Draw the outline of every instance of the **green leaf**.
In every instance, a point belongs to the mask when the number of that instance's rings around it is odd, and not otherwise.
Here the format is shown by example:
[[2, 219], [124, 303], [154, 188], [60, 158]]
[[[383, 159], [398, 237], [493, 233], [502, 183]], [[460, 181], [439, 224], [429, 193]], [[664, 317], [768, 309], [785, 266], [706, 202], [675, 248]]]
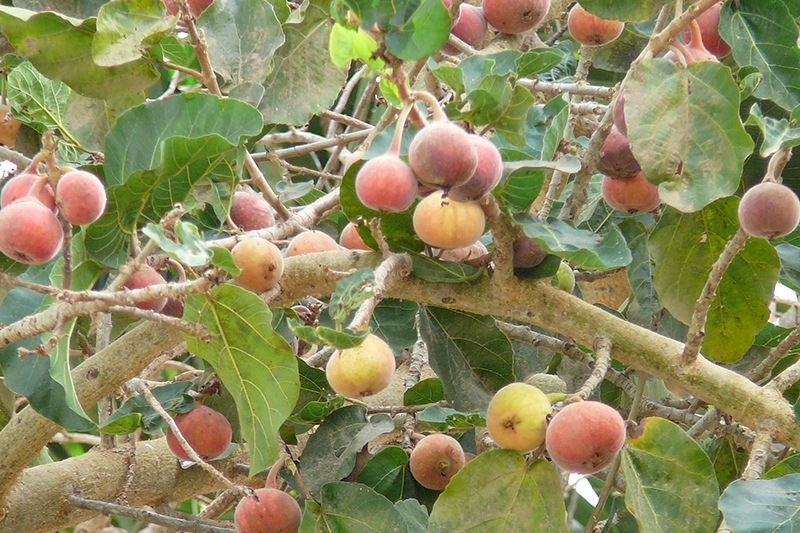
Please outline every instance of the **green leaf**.
[[677, 425], [665, 419], [650, 417], [643, 420], [641, 435], [628, 439], [627, 445], [622, 451], [622, 466], [626, 484], [625, 500], [628, 508], [635, 517], [640, 529], [649, 533], [684, 533], [690, 531], [698, 533], [714, 533], [720, 516], [717, 508], [719, 489], [714, 469], [708, 457], [698, 444]]
[[506, 384], [514, 381], [513, 362], [513, 349], [506, 335], [499, 330], [492, 318], [443, 308], [425, 307], [420, 313], [420, 328], [422, 337], [427, 343], [431, 367], [444, 384], [445, 396], [454, 408], [464, 412], [484, 411], [493, 393]]
[[[18, 352], [20, 348], [32, 350], [47, 340], [50, 335], [40, 335], [4, 347], [0, 352], [0, 366], [3, 372], [5, 386], [15, 393], [26, 397], [36, 412], [52, 420], [69, 431], [87, 431], [94, 428], [95, 424], [76, 413], [68, 406], [67, 393], [62, 385], [51, 377], [50, 360], [46, 357], [31, 356], [20, 359]], [[11, 324], [38, 311], [44, 299], [43, 295], [21, 288], [15, 288], [7, 293], [0, 306], [0, 323]], [[47, 282], [37, 278], [36, 282]]]
[[476, 413], [462, 413], [450, 408], [441, 407], [438, 405], [432, 405], [427, 407], [417, 415], [418, 421], [426, 424], [432, 427], [438, 431], [463, 430], [481, 427], [486, 427], [486, 421], [483, 415]]
[[732, 481], [740, 477], [748, 461], [748, 451], [740, 448], [729, 440], [723, 437], [716, 437], [711, 440], [703, 444], [705, 450], [712, 462], [719, 485], [723, 489], [729, 485]]
[[302, 21], [285, 24], [283, 28], [286, 39], [284, 44], [274, 54], [274, 68], [264, 82], [265, 94], [259, 107], [266, 123], [302, 125], [309, 121], [312, 115], [328, 108], [338, 94], [347, 73], [332, 63], [328, 52], [330, 25], [327, 8], [330, 0], [310, 0]]
[[350, 330], [338, 331], [334, 329], [323, 326], [311, 326], [303, 325], [298, 321], [289, 319], [289, 326], [293, 333], [300, 339], [309, 344], [330, 345], [340, 349], [345, 349], [352, 348], [361, 344], [369, 332], [368, 331], [354, 332]]
[[557, 170], [567, 174], [576, 173], [580, 171], [582, 165], [578, 158], [570, 154], [567, 154], [555, 161], [531, 160], [516, 160], [512, 162], [504, 162], [503, 167], [503, 171], [504, 175], [510, 175], [522, 169], [546, 169]]
[[618, 225], [628, 243], [632, 256], [631, 262], [627, 269], [627, 276], [637, 302], [645, 315], [653, 316], [662, 309], [653, 281], [655, 264], [648, 248], [647, 241], [648, 235], [643, 224], [630, 219]]
[[224, 270], [232, 276], [236, 276], [240, 275], [242, 271], [236, 264], [231, 253], [228, 249], [215, 246], [208, 249], [212, 253], [211, 264]]
[[212, 256], [203, 239], [200, 235], [197, 226], [180, 220], [175, 223], [174, 230], [177, 235], [179, 242], [175, 242], [166, 235], [163, 228], [159, 225], [150, 223], [143, 228], [142, 232], [157, 243], [159, 247], [174, 259], [191, 267], [202, 266], [208, 264]]
[[238, 410], [242, 433], [249, 446], [251, 459], [250, 472], [255, 474], [269, 467], [278, 453], [277, 433], [280, 426], [293, 410], [298, 398], [300, 387], [296, 356], [286, 341], [271, 328], [272, 314], [267, 304], [253, 293], [230, 284], [223, 284], [211, 290], [211, 300], [206, 295], [194, 294], [186, 298], [184, 320], [206, 326], [216, 337], [208, 342], [187, 335], [186, 339], [189, 350], [201, 357], [215, 368], [220, 378], [235, 400]]
[[800, 474], [800, 454], [794, 453], [796, 454], [791, 455], [772, 467], [768, 469], [762, 478], [766, 480], [780, 478], [792, 474]]
[[85, 96], [101, 99], [117, 98], [145, 90], [160, 78], [158, 71], [150, 64], [142, 60], [133, 61], [124, 65], [104, 67], [95, 64], [92, 57], [92, 42], [96, 32], [95, 19], [91, 18], [82, 21], [65, 17], [53, 12], [36, 13], [22, 9], [0, 6], [0, 25], [4, 34], [19, 53], [33, 64], [40, 73], [52, 80], [61, 81], [77, 92]]
[[321, 488], [318, 506], [307, 507], [300, 528], [300, 533], [407, 533], [408, 531], [403, 515], [393, 506], [392, 502], [372, 489], [359, 483], [331, 482]]
[[66, 84], [59, 82], [53, 82], [38, 72], [30, 62], [24, 62], [8, 74], [8, 96], [14, 116], [24, 123], [42, 133], [48, 130], [57, 129], [68, 131], [64, 126], [62, 113], [66, 107], [71, 91]]
[[354, 311], [365, 301], [375, 294], [373, 285], [375, 277], [373, 269], [363, 268], [346, 277], [339, 280], [331, 297], [328, 311], [330, 316], [339, 324], [344, 323], [349, 315]]
[[449, 36], [452, 23], [448, 10], [440, 0], [411, 0], [406, 2], [396, 3], [381, 2], [381, 6], [392, 5], [392, 9], [397, 12], [388, 19], [388, 29], [385, 40], [387, 51], [402, 60], [416, 60], [423, 59], [439, 51], [446, 42]]
[[383, 299], [373, 312], [370, 323], [373, 332], [388, 342], [394, 353], [398, 354], [415, 343], [417, 339], [416, 330], [408, 326], [415, 321], [419, 306], [416, 302], [405, 300]]
[[412, 271], [415, 276], [425, 281], [433, 283], [459, 283], [479, 281], [483, 276], [485, 269], [471, 266], [466, 264], [449, 261], [443, 261], [422, 255], [412, 255]]
[[797, 45], [798, 28], [789, 11], [786, 3], [781, 0], [743, 0], [726, 4], [720, 12], [719, 32], [722, 38], [731, 45], [733, 58], [740, 67], [755, 66], [763, 76], [763, 80], [755, 90], [754, 96], [761, 99], [769, 99], [785, 109], [790, 111], [800, 103], [800, 71], [796, 68], [800, 61], [800, 50]]
[[[561, 479], [553, 465], [542, 458], [527, 464], [524, 456], [517, 451], [497, 449], [482, 453], [463, 467], [452, 479], [435, 504], [429, 520], [429, 533], [451, 533], [455, 531], [469, 531], [475, 533], [568, 533], [567, 516], [562, 496]], [[465, 509], [481, 510], [473, 513], [464, 513]]]
[[373, 70], [382, 71], [385, 67], [385, 63], [381, 58], [374, 54], [378, 48], [377, 42], [360, 27], [356, 30], [350, 29], [340, 24], [334, 24], [331, 30], [329, 47], [332, 60], [337, 67], [345, 67], [352, 59], [358, 59], [370, 66]]
[[293, 422], [301, 424], [314, 425], [322, 423], [330, 414], [339, 409], [344, 405], [345, 399], [341, 397], [336, 397], [326, 402], [313, 401], [306, 403], [304, 407], [296, 414], [291, 416], [289, 420]]
[[753, 150], [754, 143], [744, 129], [739, 114], [739, 91], [728, 67], [713, 62], [694, 62], [685, 68], [667, 59], [650, 59], [639, 62], [626, 88], [625, 111], [631, 148], [645, 175], [651, 183], [660, 184], [659, 190], [662, 201], [684, 212], [698, 211], [715, 200], [733, 194], [739, 186], [744, 160]]
[[100, 9], [97, 19], [97, 32], [92, 42], [92, 56], [95, 63], [102, 67], [110, 67], [124, 64], [141, 59], [152, 46], [170, 33], [177, 20], [174, 16], [167, 17], [165, 3], [161, 0], [111, 0]]
[[349, 475], [355, 465], [357, 452], [366, 444], [381, 435], [395, 430], [392, 418], [385, 414], [372, 415], [368, 420], [365, 407], [350, 404], [334, 412], [323, 422], [311, 436], [299, 461], [298, 467], [301, 476], [309, 491], [316, 497], [320, 496], [323, 485], [333, 481], [338, 481]]
[[71, 17], [86, 18], [96, 16], [104, 3], [104, 0], [16, 0], [13, 6], [33, 11], [54, 11]]
[[253, 0], [245, 2], [236, 2], [232, 0], [215, 0], [198, 20], [198, 25], [204, 32], [211, 60], [216, 72], [233, 85], [239, 85], [246, 82], [262, 83], [271, 69], [271, 63], [274, 53], [286, 41], [280, 23], [275, 13], [272, 3], [262, 0]]
[[490, 125], [509, 142], [517, 146], [525, 146], [525, 121], [529, 110], [536, 99], [527, 88], [519, 86], [514, 86], [506, 76], [491, 75], [484, 78], [478, 88], [468, 94], [468, 100], [471, 104], [470, 112], [464, 116], [477, 126]]
[[[231, 145], [242, 145], [248, 138], [259, 134], [263, 125], [262, 118], [251, 106], [237, 100], [223, 99], [207, 94], [195, 93], [177, 95], [162, 101], [149, 101], [128, 111], [121, 116], [106, 138], [104, 167], [107, 184], [111, 186], [124, 184], [134, 172], [142, 170], [155, 170], [168, 163], [167, 142], [172, 136], [198, 140], [211, 135], [222, 137]], [[172, 167], [179, 167], [202, 158], [204, 144], [211, 142], [206, 139], [204, 143], [194, 147], [190, 153], [175, 154], [183, 160]]]
[[400, 501], [395, 502], [394, 507], [398, 510], [405, 520], [409, 533], [428, 533], [428, 513], [424, 505], [415, 499], [405, 499]]
[[[143, 394], [139, 394], [130, 398], [111, 415], [106, 419], [103, 425], [99, 428], [102, 433], [118, 435], [127, 435], [141, 427], [147, 434], [155, 434], [166, 426], [164, 419], [151, 407]], [[172, 383], [150, 389], [154, 396], [165, 409], [174, 414], [186, 413], [192, 410], [195, 404], [194, 398], [188, 394], [194, 383], [190, 381]]]
[[[654, 283], [660, 302], [675, 318], [688, 325], [695, 308], [695, 302], [702, 292], [713, 264], [738, 228], [737, 207], [739, 198], [732, 197], [719, 200], [697, 213], [685, 214], [667, 208], [648, 239], [649, 252], [655, 262]], [[769, 315], [768, 305], [779, 277], [780, 262], [774, 248], [764, 239], [751, 238], [736, 256], [724, 274], [709, 312], [705, 330], [703, 354], [716, 361], [732, 362], [740, 358], [752, 344], [755, 336], [767, 322]]]
[[110, 129], [116, 122], [119, 115], [131, 107], [142, 103], [144, 99], [142, 94], [136, 94], [114, 99], [100, 100], [83, 96], [73, 91], [68, 98], [66, 108], [63, 112], [63, 132], [68, 132], [81, 148], [93, 152], [102, 152], [104, 148], [105, 137]]
[[543, 222], [537, 218], [530, 215], [520, 215], [514, 218], [521, 226], [525, 234], [534, 240], [549, 252], [562, 258], [574, 265], [589, 270], [604, 270], [628, 265], [632, 260], [632, 255], [622, 234], [617, 227], [613, 227], [605, 236], [600, 237], [596, 234], [586, 230], [576, 229], [567, 222], [560, 220], [550, 220]]
[[794, 126], [786, 119], [777, 120], [771, 117], [766, 117], [762, 115], [759, 105], [756, 103], [750, 108], [750, 114], [745, 123], [747, 125], [751, 125], [759, 127], [763, 134], [764, 138], [759, 152], [761, 156], [765, 158], [770, 156], [781, 148], [792, 147], [800, 145], [800, 127]]
[[654, 18], [663, 6], [672, 3], [668, 0], [582, 0], [581, 6], [592, 14], [604, 19], [613, 20], [618, 20], [628, 22], [645, 22]]
[[764, 480], [737, 480], [730, 484], [720, 498], [719, 506], [724, 515], [726, 524], [734, 533], [790, 533], [800, 528], [800, 506], [797, 499], [797, 487], [800, 480], [800, 474], [791, 474], [776, 479]]
[[424, 405], [441, 401], [445, 399], [443, 383], [437, 378], [428, 378], [420, 381], [412, 387], [406, 390], [403, 397], [403, 405], [407, 406], [418, 405]]
[[438, 492], [422, 487], [413, 477], [409, 468], [409, 456], [407, 452], [398, 446], [386, 446], [374, 455], [366, 464], [358, 475], [356, 481], [370, 487], [390, 500], [396, 502], [402, 499], [413, 498], [423, 503], [432, 502]]

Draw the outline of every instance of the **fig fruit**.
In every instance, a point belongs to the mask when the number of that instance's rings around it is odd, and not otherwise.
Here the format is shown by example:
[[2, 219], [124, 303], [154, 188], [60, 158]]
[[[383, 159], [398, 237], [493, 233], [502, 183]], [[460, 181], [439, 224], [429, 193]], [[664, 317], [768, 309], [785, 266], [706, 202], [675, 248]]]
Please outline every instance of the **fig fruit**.
[[[166, 283], [166, 280], [155, 269], [145, 264], [140, 266], [139, 270], [133, 273], [124, 284], [124, 287], [130, 290], [141, 289], [153, 285]], [[167, 297], [157, 297], [151, 300], [140, 302], [135, 305], [138, 309], [149, 310], [157, 312], [162, 311], [167, 302]]]
[[416, 234], [422, 241], [431, 246], [447, 250], [469, 246], [476, 242], [482, 236], [485, 226], [485, 215], [479, 204], [473, 201], [465, 202], [459, 202], [444, 196], [444, 191], [437, 191], [422, 200], [417, 206], [413, 215], [413, 224]]
[[[719, 33], [720, 12], [723, 6], [724, 2], [719, 2], [712, 6], [695, 19], [698, 25], [699, 32], [705, 49], [719, 59], [726, 57], [731, 51], [730, 45], [722, 39]], [[690, 44], [694, 38], [690, 28], [686, 28], [682, 35], [684, 42]]]
[[594, 401], [584, 401], [567, 405], [552, 418], [546, 430], [546, 448], [551, 459], [560, 467], [569, 472], [584, 474], [594, 473], [609, 465], [624, 444], [626, 437], [626, 424], [618, 412], [606, 404]]
[[546, 395], [537, 387], [524, 383], [517, 382], [505, 386], [496, 392], [492, 398], [487, 409], [486, 418], [487, 428], [492, 439], [503, 448], [512, 449], [525, 453], [536, 449], [544, 442], [547, 425], [547, 417], [551, 411], [551, 405]]
[[[451, 33], [474, 48], [483, 41], [488, 31], [488, 25], [481, 9], [475, 6], [463, 2], [459, 7], [459, 14], [451, 29]], [[450, 44], [446, 44], [441, 50], [448, 54], [453, 55], [460, 54], [459, 50]]]
[[[221, 413], [202, 404], [196, 403], [194, 408], [187, 413], [181, 414], [174, 417], [175, 422], [182, 435], [193, 450], [204, 460], [212, 460], [225, 452], [232, 441], [232, 429], [230, 423]], [[172, 430], [167, 429], [167, 443], [171, 451], [179, 458], [185, 460], [191, 459], [179, 442]]]
[[599, 172], [614, 178], [634, 176], [641, 171], [641, 167], [631, 151], [630, 145], [626, 137], [613, 125], [605, 140], [600, 152], [600, 157], [597, 163], [596, 167]]
[[99, 178], [93, 174], [82, 170], [71, 170], [64, 173], [58, 181], [56, 188], [56, 203], [64, 219], [73, 224], [80, 225], [85, 225], [93, 223], [101, 217], [105, 211], [107, 198], [105, 186]]
[[302, 519], [302, 512], [297, 502], [289, 494], [272, 487], [255, 490], [255, 498], [247, 497], [243, 498], [237, 506], [234, 515], [234, 522], [237, 533], [298, 533]]
[[[18, 199], [27, 195], [31, 188], [42, 176], [34, 171], [27, 169], [18, 175], [8, 180], [0, 193], [0, 206], [5, 207]], [[56, 207], [55, 192], [48, 182], [41, 187], [37, 196], [40, 202], [49, 208], [56, 213]]]
[[336, 350], [327, 363], [326, 370], [326, 376], [331, 387], [341, 396], [356, 399], [376, 394], [388, 386], [395, 372], [396, 364], [394, 355], [389, 345], [380, 338], [373, 334], [368, 334], [360, 345], [352, 348]]
[[581, 44], [591, 46], [598, 46], [606, 44], [615, 40], [621, 35], [624, 29], [624, 22], [620, 21], [603, 19], [592, 14], [587, 11], [579, 4], [575, 4], [569, 12], [567, 24], [571, 37]]
[[61, 250], [63, 242], [63, 232], [61, 224], [51, 209], [38, 200], [38, 197], [29, 195], [18, 199], [0, 210], [0, 251], [12, 259], [25, 264], [38, 265], [45, 264], [57, 256]]
[[800, 221], [800, 201], [792, 189], [775, 182], [765, 181], [748, 189], [743, 196], [738, 208], [738, 216], [741, 227], [752, 236], [771, 239], [791, 233], [797, 226]]
[[291, 240], [286, 251], [286, 257], [290, 257], [304, 254], [328, 251], [337, 250], [341, 249], [336, 241], [325, 233], [317, 230], [312, 230], [300, 233]]
[[414, 478], [424, 487], [435, 490], [444, 490], [450, 480], [466, 463], [465, 453], [457, 440], [449, 435], [439, 433], [425, 436], [417, 443], [410, 456], [409, 467]]
[[270, 227], [275, 224], [275, 218], [273, 209], [262, 195], [245, 191], [236, 191], [231, 204], [230, 217], [235, 225], [245, 231], [251, 231]]
[[283, 258], [279, 249], [272, 243], [265, 239], [259, 238], [252, 238], [237, 243], [231, 251], [235, 263], [242, 271], [239, 275], [234, 277], [237, 284], [248, 290], [259, 293], [269, 290], [276, 286], [283, 272], [284, 266]]
[[478, 164], [472, 177], [465, 183], [450, 189], [448, 196], [457, 201], [477, 200], [482, 196], [495, 188], [502, 178], [503, 170], [503, 162], [501, 154], [495, 145], [489, 140], [478, 135], [469, 135], [475, 147], [478, 157]]
[[349, 222], [343, 229], [339, 239], [339, 243], [342, 247], [353, 250], [366, 250], [371, 251], [372, 249], [368, 246], [365, 243], [358, 232], [356, 226], [353, 222]]
[[628, 177], [612, 178], [608, 176], [604, 176], [602, 184], [602, 194], [607, 204], [614, 209], [631, 213], [651, 211], [660, 205], [658, 187], [647, 180], [642, 172], [634, 176]]
[[511, 34], [519, 34], [534, 28], [542, 22], [550, 9], [551, 0], [483, 0], [483, 13], [488, 23], [501, 32]]

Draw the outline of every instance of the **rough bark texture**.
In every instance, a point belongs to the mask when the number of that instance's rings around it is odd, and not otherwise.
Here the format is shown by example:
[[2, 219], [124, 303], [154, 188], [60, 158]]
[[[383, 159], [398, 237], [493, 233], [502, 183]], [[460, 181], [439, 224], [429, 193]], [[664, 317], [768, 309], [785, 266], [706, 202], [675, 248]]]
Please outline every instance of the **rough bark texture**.
[[[83, 406], [87, 409], [138, 373], [153, 359], [182, 341], [182, 335], [177, 331], [155, 323], [147, 323], [122, 336], [108, 347], [89, 358], [72, 371], [75, 389]], [[3, 516], [7, 510], [4, 499], [17, 477], [28, 463], [39, 455], [40, 451], [60, 429], [59, 425], [39, 414], [28, 406], [15, 416], [0, 432], [0, 531], [4, 528]]]
[[[7, 500], [9, 512], [0, 528], [4, 533], [44, 533], [58, 530], [92, 518], [98, 513], [68, 505], [64, 496], [73, 493], [87, 499], [114, 502], [125, 487], [129, 462], [127, 454], [118, 450], [103, 450], [97, 448], [84, 455], [58, 462], [27, 469], [14, 486]], [[222, 489], [222, 484], [196, 465], [186, 469], [181, 468], [178, 460], [162, 439], [137, 443], [133, 480], [126, 492], [128, 504], [134, 507], [164, 503], [180, 502], [196, 495]], [[247, 477], [235, 471], [236, 461], [248, 460], [240, 453], [213, 464], [227, 476], [239, 482], [247, 482]]]
[[[739, 374], [699, 357], [692, 365], [679, 365], [683, 344], [621, 319], [553, 287], [548, 282], [514, 279], [501, 287], [487, 279], [474, 284], [432, 284], [413, 277], [394, 281], [384, 296], [408, 300], [526, 323], [590, 346], [601, 335], [613, 343], [612, 353], [614, 358], [636, 369], [669, 380], [752, 428], [775, 427], [775, 441], [800, 449], [800, 429], [792, 406], [773, 387], [760, 387]], [[85, 520], [90, 514], [70, 514], [67, 521], [62, 507], [44, 505], [62, 498], [67, 484], [72, 484], [84, 497], [91, 497], [89, 492], [112, 487], [104, 494], [112, 499], [118, 495], [120, 474], [127, 467], [124, 458], [96, 453], [46, 467], [47, 476], [34, 475], [38, 468], [26, 473], [6, 504], [10, 519], [0, 525], [1, 531], [46, 531], [17, 525], [34, 508], [37, 524], [55, 524], [50, 530]], [[152, 359], [181, 341], [180, 334], [157, 325], [145, 325], [130, 333], [73, 370], [79, 396], [86, 408], [137, 373]], [[381, 262], [380, 254], [343, 251], [288, 258], [278, 296], [270, 305], [281, 306], [308, 295], [327, 298], [334, 290], [338, 277], [331, 274], [364, 267], [373, 268]], [[26, 463], [35, 456], [59, 427], [26, 407], [0, 434], [0, 495], [4, 495]], [[144, 477], [152, 491], [142, 489], [130, 503], [140, 505], [162, 501], [167, 493], [173, 500], [184, 499], [209, 489], [202, 483], [184, 485], [175, 481], [181, 474], [174, 470], [176, 462], [149, 463], [144, 468], [165, 469], [178, 477]], [[83, 461], [83, 477], [70, 470], [70, 465], [79, 460]], [[188, 492], [179, 492], [178, 485], [189, 488]]]

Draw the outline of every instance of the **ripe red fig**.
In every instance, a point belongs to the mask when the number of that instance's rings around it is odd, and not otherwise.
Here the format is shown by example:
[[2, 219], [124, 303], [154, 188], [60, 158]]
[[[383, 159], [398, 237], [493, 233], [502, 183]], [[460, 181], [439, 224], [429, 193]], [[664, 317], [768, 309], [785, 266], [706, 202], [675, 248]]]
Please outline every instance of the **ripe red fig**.
[[587, 11], [579, 4], [575, 4], [568, 14], [568, 26], [570, 34], [578, 43], [591, 46], [598, 46], [606, 44], [615, 40], [621, 35], [624, 29], [624, 22], [620, 21], [603, 19], [592, 14]]
[[249, 231], [261, 229], [273, 226], [275, 223], [275, 219], [273, 209], [262, 195], [246, 191], [237, 191], [234, 195], [231, 206], [230, 213], [230, 217], [234, 224], [239, 227], [244, 231]]
[[[488, 31], [488, 26], [482, 10], [475, 6], [464, 3], [459, 6], [459, 14], [451, 30], [451, 33], [469, 45], [475, 47], [483, 41]], [[441, 50], [447, 54], [454, 55], [461, 52], [452, 45], [446, 44]]]
[[17, 138], [19, 130], [22, 124], [18, 119], [12, 116], [9, 106], [4, 104], [0, 104], [0, 144], [13, 148], [14, 148]]
[[[226, 451], [232, 440], [232, 429], [230, 423], [221, 413], [202, 404], [196, 403], [194, 408], [187, 413], [176, 415], [174, 419], [181, 433], [192, 449], [204, 460], [212, 460]], [[172, 430], [168, 428], [167, 435], [167, 443], [172, 452], [179, 458], [185, 460], [191, 459], [179, 442]]]
[[545, 439], [546, 447], [550, 458], [560, 467], [569, 472], [585, 474], [595, 473], [608, 465], [623, 446], [626, 438], [626, 425], [619, 413], [608, 405], [594, 401], [584, 401], [567, 405], [553, 417], [547, 428]]
[[349, 222], [343, 229], [339, 239], [339, 243], [342, 247], [353, 250], [366, 250], [371, 251], [372, 249], [368, 246], [365, 243], [358, 232], [356, 226], [353, 222]]
[[511, 34], [519, 34], [538, 26], [546, 16], [550, 8], [551, 0], [483, 0], [483, 7], [484, 15], [488, 23], [501, 32]]
[[614, 209], [631, 213], [651, 211], [660, 205], [658, 187], [647, 180], [642, 172], [630, 177], [613, 178], [605, 176], [602, 183], [602, 194], [607, 204]]
[[419, 130], [412, 141], [409, 151], [409, 163], [420, 183], [427, 185], [448, 189], [466, 183], [474, 174], [478, 164], [478, 156], [477, 151], [467, 132], [448, 120], [435, 97], [425, 92], [415, 92], [414, 95], [427, 102], [432, 107], [433, 122]]
[[641, 167], [631, 151], [630, 145], [626, 137], [613, 125], [602, 146], [599, 159], [596, 166], [598, 171], [613, 178], [634, 176], [641, 171]]
[[[5, 207], [20, 198], [26, 196], [31, 188], [42, 176], [37, 172], [29, 168], [24, 171], [20, 174], [8, 180], [0, 194], [0, 206]], [[42, 203], [56, 213], [55, 193], [49, 183], [45, 183], [39, 191], [38, 198]]]
[[766, 181], [754, 186], [746, 191], [739, 205], [738, 216], [741, 227], [752, 236], [770, 239], [792, 233], [800, 221], [800, 201], [792, 189], [776, 182]]
[[61, 250], [63, 241], [63, 231], [60, 223], [51, 209], [38, 200], [38, 186], [33, 186], [32, 194], [21, 198], [0, 210], [0, 251], [12, 259], [25, 264], [38, 265], [46, 263], [56, 257]]
[[[721, 59], [728, 55], [731, 51], [731, 47], [721, 37], [719, 33], [720, 13], [723, 6], [724, 2], [718, 2], [695, 19], [699, 27], [699, 32], [701, 36], [704, 47], [717, 58]], [[682, 35], [684, 42], [691, 44], [693, 37], [690, 29], [685, 29]]]
[[448, 196], [453, 199], [459, 201], [477, 200], [485, 194], [495, 188], [502, 178], [503, 168], [503, 162], [500, 152], [491, 141], [478, 135], [469, 136], [475, 147], [478, 155], [478, 165], [472, 177], [464, 184], [450, 189]]
[[61, 176], [56, 187], [56, 202], [63, 217], [72, 224], [81, 225], [91, 224], [101, 217], [105, 211], [107, 199], [105, 187], [98, 177], [91, 173], [80, 170], [69, 170]]
[[325, 233], [317, 230], [301, 232], [291, 240], [286, 250], [286, 257], [290, 257], [304, 254], [328, 251], [337, 250], [341, 249], [336, 241]]
[[[288, 494], [275, 488], [274, 476], [271, 471], [266, 487], [255, 491], [254, 497], [244, 497], [236, 508], [234, 515], [234, 522], [237, 533], [298, 533], [302, 519], [302, 512], [297, 502]], [[277, 466], [273, 466], [273, 470], [277, 470]]]
[[463, 449], [457, 440], [447, 434], [429, 434], [418, 442], [410, 456], [409, 466], [412, 474], [417, 481], [426, 488], [436, 490], [444, 490], [450, 480], [466, 464], [466, 459]]
[[399, 157], [403, 131], [407, 116], [413, 106], [407, 105], [398, 119], [392, 144], [386, 153], [370, 160], [361, 167], [356, 175], [355, 184], [356, 193], [362, 204], [369, 208], [383, 213], [400, 212], [407, 210], [416, 198], [418, 182], [410, 166]]
[[[131, 275], [124, 284], [124, 287], [130, 290], [141, 289], [153, 285], [166, 283], [166, 281], [155, 269], [148, 265], [141, 265], [139, 269]], [[167, 297], [158, 297], [151, 300], [140, 302], [135, 305], [139, 309], [161, 312], [167, 303]]]

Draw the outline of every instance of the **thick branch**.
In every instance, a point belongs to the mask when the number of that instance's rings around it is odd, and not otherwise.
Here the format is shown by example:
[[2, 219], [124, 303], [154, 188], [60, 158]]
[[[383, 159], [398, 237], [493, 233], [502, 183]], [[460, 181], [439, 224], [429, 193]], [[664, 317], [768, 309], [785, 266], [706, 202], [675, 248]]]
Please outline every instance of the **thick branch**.
[[[115, 389], [134, 376], [151, 361], [183, 340], [179, 332], [159, 324], [146, 323], [118, 339], [107, 348], [90, 357], [71, 372], [76, 392], [84, 408], [88, 408], [98, 402], [102, 397], [112, 393]], [[0, 529], [3, 529], [3, 502], [11, 486], [27, 464], [38, 456], [40, 451], [61, 428], [58, 424], [37, 413], [29, 406], [18, 413], [0, 432], [0, 518]]]

